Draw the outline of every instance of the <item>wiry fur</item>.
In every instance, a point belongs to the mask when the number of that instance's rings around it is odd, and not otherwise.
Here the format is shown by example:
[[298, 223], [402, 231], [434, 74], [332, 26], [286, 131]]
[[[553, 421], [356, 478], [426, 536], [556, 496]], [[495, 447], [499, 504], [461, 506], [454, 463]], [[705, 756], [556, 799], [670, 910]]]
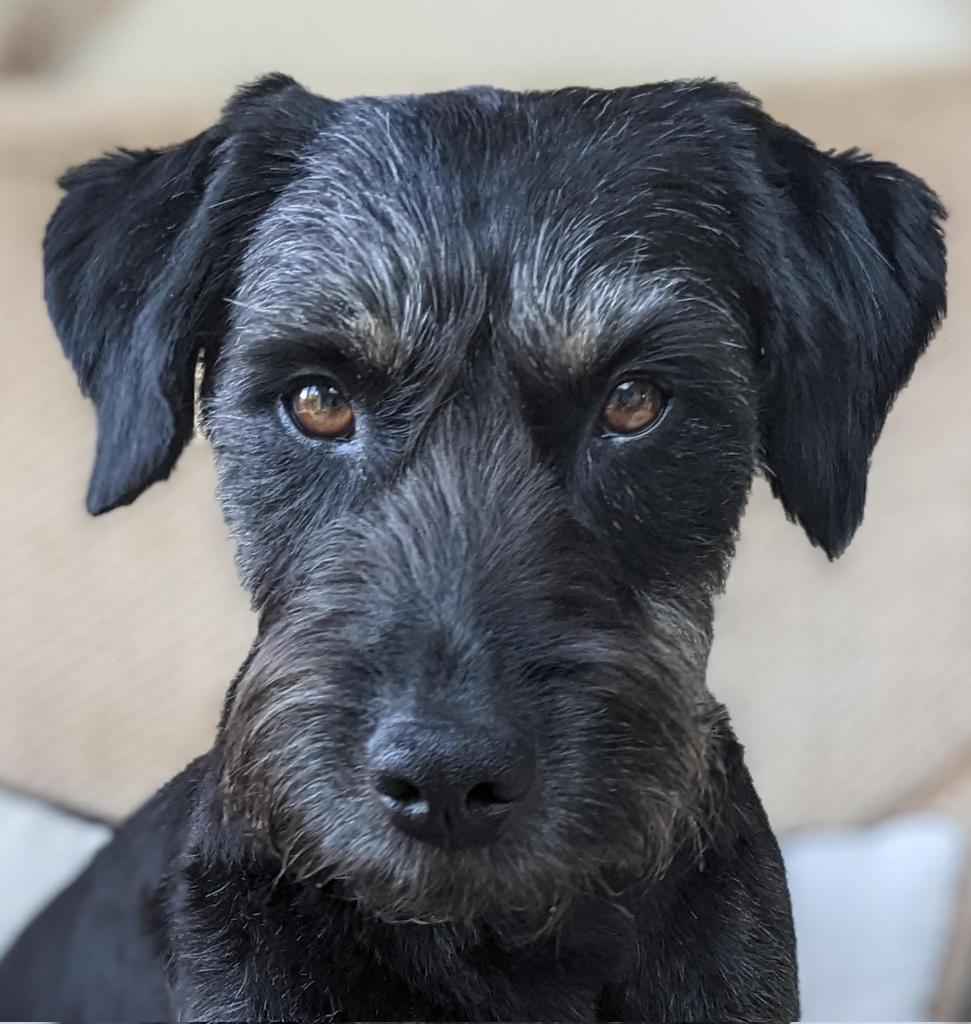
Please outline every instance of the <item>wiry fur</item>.
[[[251, 653], [230, 690], [214, 748], [162, 791], [22, 937], [0, 969], [0, 1008], [25, 1019], [539, 1019], [792, 1020], [798, 1011], [792, 928], [781, 858], [725, 717], [704, 684], [715, 594], [723, 586], [753, 472], [765, 471], [787, 511], [831, 557], [846, 545], [862, 516], [868, 460], [888, 409], [943, 312], [944, 257], [938, 200], [918, 178], [856, 154], [827, 154], [767, 116], [747, 93], [712, 82], [519, 94], [487, 89], [333, 103], [275, 75], [237, 94], [214, 127], [177, 148], [107, 157], [71, 172], [45, 241], [47, 302], [64, 347], [98, 409], [100, 435], [88, 506], [97, 513], [127, 502], [171, 470], [191, 431], [195, 366], [203, 360], [202, 418], [219, 470], [219, 496], [261, 624]], [[368, 752], [384, 721], [400, 717], [513, 739], [535, 762], [534, 784], [490, 845], [444, 850], [394, 830], [375, 796]], [[302, 380], [335, 378], [356, 408], [354, 437], [336, 443], [306, 438], [286, 415], [284, 399]], [[663, 416], [647, 434], [626, 438], [605, 434], [598, 413], [616, 382], [646, 374], [670, 396]]]
[[[603, 574], [592, 537], [579, 536], [559, 505], [549, 474], [506, 456], [501, 474], [482, 457], [490, 448], [514, 452], [521, 446], [503, 423], [466, 425], [449, 418], [441, 428], [447, 436], [364, 515], [329, 525], [315, 553], [265, 614], [259, 644], [231, 698], [225, 730], [223, 778], [228, 808], [299, 877], [343, 878], [380, 915], [465, 922], [515, 911], [539, 920], [606, 869], [625, 869], [637, 875], [661, 876], [678, 845], [696, 839], [713, 757], [712, 704], [702, 679], [709, 638], [696, 632], [693, 611], [616, 593]], [[498, 726], [500, 719], [536, 737], [543, 800], [495, 846], [462, 852], [416, 851], [414, 843], [384, 826], [360, 752], [384, 715], [403, 708], [426, 714], [440, 707]], [[459, 460], [454, 438], [476, 439]]]

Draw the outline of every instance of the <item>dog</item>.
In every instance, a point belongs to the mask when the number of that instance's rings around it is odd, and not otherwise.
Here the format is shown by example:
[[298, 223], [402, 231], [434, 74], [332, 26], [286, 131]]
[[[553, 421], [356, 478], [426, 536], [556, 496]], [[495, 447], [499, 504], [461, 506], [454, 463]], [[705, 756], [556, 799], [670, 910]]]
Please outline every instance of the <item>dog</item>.
[[705, 687], [715, 597], [722, 589], [754, 473], [763, 472], [788, 515], [832, 559], [843, 551], [863, 517], [868, 461], [892, 402], [941, 319], [945, 302], [944, 209], [920, 178], [858, 152], [822, 152], [736, 87], [705, 79], [617, 89], [515, 93], [484, 87], [427, 95], [330, 101], [277, 74], [237, 91], [213, 127], [171, 149], [115, 152], [68, 172], [44, 242], [46, 300], [59, 338], [98, 414], [97, 450], [86, 504], [94, 515], [120, 507], [169, 474], [193, 432], [196, 403], [218, 467], [220, 503], [237, 544], [239, 571], [259, 614], [258, 636], [227, 697], [214, 746], [128, 820], [88, 869], [27, 928], [0, 967], [0, 1013], [24, 1019], [794, 1021], [799, 1009], [793, 931], [783, 863], [725, 712]]

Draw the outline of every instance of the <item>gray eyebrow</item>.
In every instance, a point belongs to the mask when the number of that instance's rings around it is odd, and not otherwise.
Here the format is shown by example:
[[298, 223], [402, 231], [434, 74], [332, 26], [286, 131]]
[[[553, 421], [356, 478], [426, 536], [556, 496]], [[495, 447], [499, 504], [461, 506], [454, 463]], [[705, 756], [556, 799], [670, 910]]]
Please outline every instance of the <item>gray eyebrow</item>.
[[326, 319], [331, 330], [342, 333], [346, 345], [374, 363], [399, 367], [432, 332], [459, 330], [482, 317], [485, 307], [484, 276], [471, 234], [459, 226], [450, 244], [444, 245], [441, 227], [426, 234], [401, 209], [391, 221], [383, 221], [371, 211], [355, 207], [349, 197], [335, 210], [333, 188], [326, 204], [317, 199], [318, 185], [313, 181], [291, 186], [271, 208], [243, 261], [241, 285], [234, 300], [239, 330], [295, 327], [308, 332], [316, 322]]
[[687, 294], [685, 279], [669, 270], [646, 274], [623, 269], [602, 267], [580, 275], [562, 266], [538, 275], [533, 267], [516, 267], [507, 320], [508, 332], [522, 348], [538, 348], [553, 357], [571, 373], [583, 374], [608, 358], [632, 336], [648, 329], [653, 321], [674, 316], [681, 307], [694, 299]]
[[392, 326], [367, 310], [348, 306], [335, 308], [322, 315], [309, 309], [310, 303], [295, 301], [293, 296], [283, 296], [280, 301], [262, 302], [237, 298], [228, 300], [234, 311], [231, 343], [248, 342], [252, 339], [290, 340], [311, 351], [316, 346], [338, 350], [355, 362], [380, 368], [394, 369], [402, 357], [402, 343]]

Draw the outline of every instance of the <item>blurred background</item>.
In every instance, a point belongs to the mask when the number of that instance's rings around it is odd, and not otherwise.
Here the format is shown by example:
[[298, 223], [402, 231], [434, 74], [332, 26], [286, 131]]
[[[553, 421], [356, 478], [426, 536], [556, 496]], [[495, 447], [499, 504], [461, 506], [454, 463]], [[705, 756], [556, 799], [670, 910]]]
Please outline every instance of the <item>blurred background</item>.
[[[232, 549], [213, 499], [214, 471], [204, 442], [191, 444], [170, 482], [150, 489], [136, 504], [96, 521], [85, 517], [82, 501], [94, 443], [94, 420], [57, 345], [43, 308], [39, 245], [60, 171], [109, 147], [175, 143], [208, 125], [236, 84], [277, 69], [330, 96], [430, 90], [478, 82], [517, 88], [641, 83], [667, 77], [716, 76], [739, 82], [763, 98], [769, 111], [826, 147], [859, 146], [925, 176], [949, 208], [950, 316], [892, 414], [873, 461], [866, 521], [846, 555], [833, 565], [810, 546], [759, 484], [746, 517], [736, 566], [720, 606], [709, 682], [732, 714], [772, 821], [786, 840], [802, 948], [807, 1017], [835, 1019], [957, 1019], [971, 1011], [971, 902], [968, 898], [966, 838], [971, 822], [971, 314], [971, 2], [964, 0], [600, 0], [494, 0], [489, 5], [442, 0], [0, 0], [0, 612], [0, 786], [111, 820], [126, 813], [210, 744], [222, 696], [252, 637], [255, 625], [234, 575]], [[63, 856], [79, 858], [87, 847], [67, 837]]]

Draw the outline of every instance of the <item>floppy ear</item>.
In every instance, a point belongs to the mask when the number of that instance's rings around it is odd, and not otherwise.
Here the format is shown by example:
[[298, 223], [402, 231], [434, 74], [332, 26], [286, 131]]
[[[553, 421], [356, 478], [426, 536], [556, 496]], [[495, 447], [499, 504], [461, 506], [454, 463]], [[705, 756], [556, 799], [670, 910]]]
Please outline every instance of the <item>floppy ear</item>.
[[165, 149], [111, 154], [69, 171], [59, 182], [67, 193], [51, 218], [44, 241], [45, 295], [51, 319], [83, 389], [96, 404], [98, 424], [97, 450], [87, 498], [88, 510], [96, 515], [132, 501], [151, 483], [167, 477], [192, 433], [195, 365], [201, 348], [209, 355], [226, 329], [227, 298], [231, 297], [248, 230], [292, 176], [296, 161], [326, 101], [310, 95], [289, 79], [276, 74], [237, 92], [216, 125], [185, 143]]
[[856, 152], [823, 153], [797, 133], [750, 109], [750, 122], [766, 188], [758, 200], [753, 233], [746, 247], [754, 270], [761, 363], [761, 424], [764, 468], [772, 488], [790, 516], [802, 525], [811, 541], [833, 558], [842, 553], [863, 518], [869, 459], [896, 394], [904, 386], [945, 309], [945, 253], [941, 222], [946, 215], [935, 194], [919, 179], [891, 163], [878, 162]]

